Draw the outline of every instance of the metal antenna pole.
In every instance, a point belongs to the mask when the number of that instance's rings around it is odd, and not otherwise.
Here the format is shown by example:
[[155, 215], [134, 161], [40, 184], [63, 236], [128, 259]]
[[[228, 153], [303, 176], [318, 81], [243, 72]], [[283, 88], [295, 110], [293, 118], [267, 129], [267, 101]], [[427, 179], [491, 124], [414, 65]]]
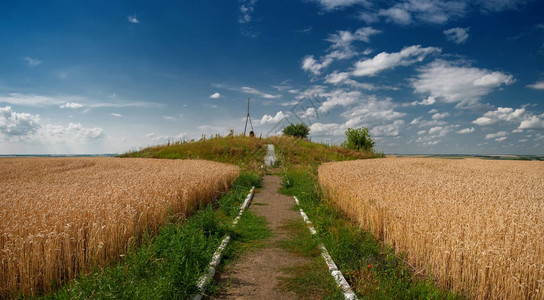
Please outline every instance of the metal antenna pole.
[[252, 128], [253, 128], [252, 124], [251, 124], [249, 112], [250, 98], [248, 98], [248, 107], [246, 119], [244, 130], [244, 136], [246, 135], [247, 125], [249, 119]]

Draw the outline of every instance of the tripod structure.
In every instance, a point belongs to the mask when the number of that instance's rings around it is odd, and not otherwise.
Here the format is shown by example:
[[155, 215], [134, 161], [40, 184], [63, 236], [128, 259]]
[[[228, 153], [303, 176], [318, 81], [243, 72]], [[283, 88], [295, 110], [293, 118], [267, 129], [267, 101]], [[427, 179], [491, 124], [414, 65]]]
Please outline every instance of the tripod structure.
[[244, 129], [244, 135], [245, 137], [247, 128], [248, 120], [251, 127], [250, 136], [254, 131], [249, 111], [250, 107], [250, 98], [248, 98], [248, 108], [247, 112], [246, 121]]

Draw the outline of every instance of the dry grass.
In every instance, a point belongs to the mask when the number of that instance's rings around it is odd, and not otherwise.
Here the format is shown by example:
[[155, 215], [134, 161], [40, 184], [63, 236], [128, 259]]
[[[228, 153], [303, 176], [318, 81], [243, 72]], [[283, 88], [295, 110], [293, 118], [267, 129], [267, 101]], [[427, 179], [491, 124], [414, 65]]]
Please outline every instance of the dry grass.
[[196, 206], [209, 201], [226, 191], [239, 172], [239, 167], [209, 161], [97, 158], [11, 158], [0, 160], [0, 298], [19, 293], [27, 295], [36, 295], [50, 290], [53, 284], [62, 284], [81, 272], [89, 271], [93, 266], [102, 265], [117, 260], [131, 244], [137, 244], [146, 230], [150, 229], [156, 230], [164, 221], [169, 212], [179, 216], [185, 216]]
[[540, 162], [489, 161], [473, 159], [453, 160], [411, 158], [389, 158], [324, 164], [319, 169], [319, 181], [325, 193], [356, 222], [401, 252], [407, 253], [409, 263], [420, 272], [434, 275], [443, 286], [457, 291], [461, 291], [476, 299], [544, 299], [544, 164]]

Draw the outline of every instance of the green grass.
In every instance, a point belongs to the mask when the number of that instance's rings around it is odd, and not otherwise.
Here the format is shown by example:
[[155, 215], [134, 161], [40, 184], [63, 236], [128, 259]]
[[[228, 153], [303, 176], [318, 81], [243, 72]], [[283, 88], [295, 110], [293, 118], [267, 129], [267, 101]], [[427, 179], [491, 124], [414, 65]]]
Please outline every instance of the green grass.
[[198, 141], [185, 141], [181, 140], [163, 145], [153, 146], [130, 152], [120, 155], [120, 157], [160, 158], [163, 159], [202, 159], [234, 164], [239, 166], [244, 170], [258, 170], [263, 163], [265, 152], [266, 154], [266, 140], [258, 138], [253, 138], [241, 136], [235, 136], [225, 137], [217, 136], [208, 139], [204, 138]]
[[[188, 298], [197, 291], [197, 279], [206, 271], [212, 255], [226, 234], [230, 234], [234, 244], [243, 245], [269, 236], [266, 226], [266, 221], [246, 212], [236, 228], [231, 227], [232, 221], [252, 185], [260, 186], [261, 179], [256, 173], [246, 173], [241, 174], [233, 183], [231, 191], [220, 198], [215, 209], [210, 205], [197, 211], [194, 215], [186, 220], [168, 220], [156, 236], [147, 235], [142, 245], [132, 249], [115, 265], [103, 268], [98, 268], [90, 274], [80, 276], [67, 286], [52, 294], [45, 297], [57, 299], [92, 298], [155, 299]], [[230, 250], [233, 256], [237, 252]]]
[[[358, 228], [348, 221], [342, 213], [322, 199], [316, 176], [311, 170], [286, 171], [283, 178], [284, 186], [282, 192], [289, 195], [296, 195], [303, 210], [307, 213], [318, 233], [319, 237], [356, 293], [365, 299], [457, 299], [462, 297], [446, 291], [435, 285], [431, 278], [416, 278], [412, 275], [412, 271], [392, 249], [376, 240], [371, 234]], [[302, 277], [308, 275], [302, 273]]]
[[228, 137], [217, 136], [212, 138], [188, 142], [182, 140], [164, 145], [147, 147], [139, 150], [120, 155], [120, 157], [130, 157], [176, 159], [203, 159], [235, 164], [239, 166], [244, 170], [258, 170], [262, 166], [266, 152], [266, 144], [275, 144], [277, 159], [276, 167], [281, 165], [285, 168], [295, 168], [299, 166], [311, 166], [315, 168], [323, 162], [358, 159], [383, 156], [383, 154], [378, 154], [349, 150], [341, 147], [315, 143], [309, 141], [288, 136], [274, 137], [263, 139], [240, 136]]
[[341, 291], [337, 286], [335, 281], [331, 275], [322, 256], [319, 248], [320, 240], [311, 234], [305, 222], [301, 219], [291, 220], [284, 224], [281, 228], [289, 233], [290, 237], [277, 242], [278, 246], [294, 254], [309, 259], [308, 263], [288, 267], [283, 269], [284, 275], [279, 278], [279, 285], [282, 289], [293, 292], [301, 299], [343, 299], [343, 295]]

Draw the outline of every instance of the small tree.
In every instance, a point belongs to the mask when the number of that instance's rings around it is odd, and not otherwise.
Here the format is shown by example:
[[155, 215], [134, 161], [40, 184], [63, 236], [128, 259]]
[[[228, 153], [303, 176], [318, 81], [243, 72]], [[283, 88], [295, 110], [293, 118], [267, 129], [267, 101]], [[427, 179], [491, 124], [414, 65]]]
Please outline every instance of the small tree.
[[306, 139], [309, 133], [310, 129], [305, 124], [301, 123], [294, 124], [292, 122], [291, 124], [287, 126], [283, 129], [283, 134], [288, 135], [300, 138]]
[[347, 140], [341, 145], [345, 148], [358, 151], [363, 150], [369, 152], [373, 152], [375, 143], [374, 140], [370, 136], [368, 128], [362, 127], [363, 128], [356, 129], [348, 128], [345, 133]]

